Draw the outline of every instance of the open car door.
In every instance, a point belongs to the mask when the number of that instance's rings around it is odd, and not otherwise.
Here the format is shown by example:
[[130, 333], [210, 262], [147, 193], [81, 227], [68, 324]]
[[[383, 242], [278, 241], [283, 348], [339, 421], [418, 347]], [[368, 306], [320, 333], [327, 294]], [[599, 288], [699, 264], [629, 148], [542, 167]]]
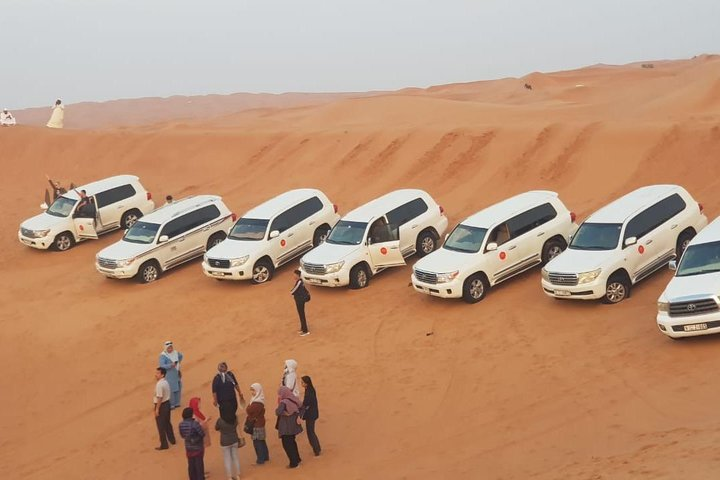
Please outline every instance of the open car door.
[[95, 227], [95, 219], [89, 218], [73, 218], [76, 233], [79, 238], [88, 239], [97, 239], [98, 237]]
[[392, 267], [405, 265], [405, 261], [401, 252], [397, 226], [384, 224], [383, 225], [374, 226], [374, 232], [369, 239], [369, 243], [368, 247], [370, 256], [373, 263], [376, 267]]

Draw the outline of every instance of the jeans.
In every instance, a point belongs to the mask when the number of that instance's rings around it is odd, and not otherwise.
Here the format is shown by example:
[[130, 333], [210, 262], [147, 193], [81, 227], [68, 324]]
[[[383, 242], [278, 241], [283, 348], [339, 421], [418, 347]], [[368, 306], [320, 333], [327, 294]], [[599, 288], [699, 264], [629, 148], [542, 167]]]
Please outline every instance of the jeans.
[[203, 454], [193, 457], [188, 457], [188, 468], [189, 480], [204, 480], [204, 463]]
[[309, 442], [316, 457], [321, 453], [321, 448], [319, 440], [315, 432], [315, 425], [316, 419], [306, 419], [306, 431]]
[[240, 475], [240, 466], [238, 452], [238, 443], [235, 443], [229, 446], [221, 446], [223, 453], [224, 464], [226, 472], [227, 478], [233, 478]]
[[302, 332], [308, 332], [308, 328], [306, 320], [305, 311], [305, 303], [307, 303], [303, 301], [299, 301], [295, 301], [300, 321], [301, 329]]
[[256, 464], [262, 464], [269, 460], [269, 451], [267, 445], [266, 440], [253, 440], [253, 446], [255, 450], [257, 459], [256, 460]]
[[298, 449], [295, 438], [295, 435], [282, 435], [281, 439], [283, 447], [288, 457], [290, 463], [289, 464], [290, 468], [294, 468], [298, 466], [301, 461], [299, 454]]
[[168, 441], [172, 444], [176, 443], [170, 416], [171, 415], [170, 402], [167, 401], [160, 404], [159, 409], [159, 414], [156, 418], [156, 423], [160, 441], [160, 448], [168, 448]]

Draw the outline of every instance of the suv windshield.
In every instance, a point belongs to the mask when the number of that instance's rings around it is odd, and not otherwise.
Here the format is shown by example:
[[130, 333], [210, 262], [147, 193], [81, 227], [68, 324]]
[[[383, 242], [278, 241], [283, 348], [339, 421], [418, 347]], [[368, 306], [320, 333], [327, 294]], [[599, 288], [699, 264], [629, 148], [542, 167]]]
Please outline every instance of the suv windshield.
[[268, 226], [269, 220], [257, 219], [241, 218], [233, 227], [228, 238], [236, 240], [243, 240], [258, 241], [263, 239]]
[[618, 245], [622, 224], [583, 223], [576, 232], [568, 248], [578, 250], [614, 250]]
[[65, 217], [69, 216], [73, 208], [77, 201], [60, 195], [46, 211], [48, 214], [59, 217]]
[[678, 267], [676, 274], [679, 277], [716, 272], [720, 272], [720, 242], [713, 242], [701, 244], [692, 245], [687, 248]]
[[326, 243], [346, 245], [359, 245], [363, 240], [365, 231], [367, 227], [367, 223], [361, 222], [344, 221], [344, 220], [337, 223], [330, 233], [326, 240]]
[[469, 253], [477, 253], [480, 249], [487, 232], [487, 229], [483, 228], [474, 227], [458, 224], [444, 243], [443, 248], [454, 251]]
[[141, 221], [137, 221], [124, 235], [123, 240], [133, 243], [146, 244], [152, 243], [160, 227], [160, 224], [149, 223]]

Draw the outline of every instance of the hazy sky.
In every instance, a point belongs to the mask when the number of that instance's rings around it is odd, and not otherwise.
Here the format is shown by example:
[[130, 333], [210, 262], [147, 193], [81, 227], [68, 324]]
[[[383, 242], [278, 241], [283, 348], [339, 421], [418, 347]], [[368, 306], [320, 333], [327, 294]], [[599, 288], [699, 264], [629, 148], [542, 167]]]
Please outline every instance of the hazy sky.
[[0, 47], [0, 104], [12, 108], [48, 105], [59, 97], [67, 103], [134, 97], [244, 92], [327, 91], [361, 91], [430, 85], [522, 75], [534, 71], [554, 71], [602, 62], [617, 64], [643, 60], [690, 57], [702, 53], [720, 53], [720, 0], [250, 0], [0, 0], [0, 22], [3, 31]]

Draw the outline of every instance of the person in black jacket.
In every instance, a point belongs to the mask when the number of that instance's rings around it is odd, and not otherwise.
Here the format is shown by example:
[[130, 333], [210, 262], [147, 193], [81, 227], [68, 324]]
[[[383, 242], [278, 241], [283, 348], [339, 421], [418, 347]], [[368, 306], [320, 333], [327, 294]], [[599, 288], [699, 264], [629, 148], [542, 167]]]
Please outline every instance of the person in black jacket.
[[303, 282], [300, 270], [296, 270], [294, 271], [296, 278], [295, 284], [291, 292], [291, 294], [294, 298], [300, 321], [301, 326], [300, 335], [305, 336], [309, 334], [305, 313], [305, 305], [310, 299], [310, 295]]
[[321, 448], [319, 440], [315, 432], [315, 423], [319, 416], [318, 402], [316, 392], [310, 376], [301, 376], [302, 385], [305, 390], [301, 418], [305, 420], [307, 436], [310, 444], [314, 452], [315, 456], [319, 456], [321, 452]]
[[87, 218], [96, 219], [96, 209], [94, 204], [91, 198], [87, 196], [86, 190], [82, 190], [79, 192], [77, 192], [80, 198], [74, 216], [76, 218]]

